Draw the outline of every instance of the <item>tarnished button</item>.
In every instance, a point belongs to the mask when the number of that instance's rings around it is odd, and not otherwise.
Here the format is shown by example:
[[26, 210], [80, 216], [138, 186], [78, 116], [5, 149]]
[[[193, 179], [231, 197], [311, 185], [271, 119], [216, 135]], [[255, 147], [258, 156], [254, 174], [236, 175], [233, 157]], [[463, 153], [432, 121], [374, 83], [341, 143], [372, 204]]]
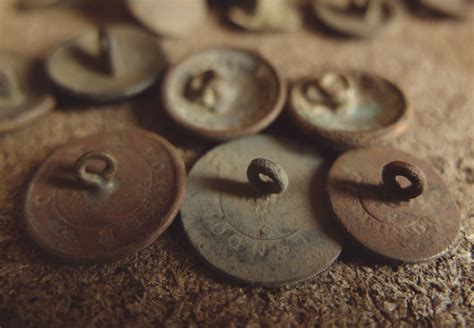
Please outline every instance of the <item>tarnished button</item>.
[[186, 188], [186, 173], [183, 161], [174, 147], [161, 137], [139, 130], [125, 130], [90, 136], [68, 144], [45, 161], [32, 180], [26, 196], [25, 215], [27, 230], [30, 236], [48, 253], [72, 262], [101, 262], [128, 256], [149, 245], [164, 232], [174, 219], [179, 209]]
[[231, 22], [244, 29], [252, 31], [268, 31], [272, 32], [285, 31], [295, 31], [301, 27], [303, 19], [300, 9], [295, 1], [281, 0], [248, 0], [232, 5], [228, 13], [228, 18]]
[[465, 16], [467, 12], [472, 11], [474, 3], [472, 0], [448, 0], [450, 1], [442, 0], [416, 0], [416, 5], [420, 6], [425, 9], [434, 13], [437, 14], [459, 18]]
[[49, 57], [47, 63], [47, 71], [50, 78], [62, 91], [72, 96], [92, 101], [109, 101], [132, 96], [137, 94], [154, 84], [166, 65], [165, 55], [157, 39], [149, 33], [135, 27], [126, 25], [113, 25], [88, 32], [60, 46]]
[[34, 60], [15, 53], [5, 52], [0, 52], [0, 134], [19, 127], [27, 123], [48, 112], [54, 108], [55, 101], [49, 90], [47, 83], [44, 83], [44, 74], [42, 73], [41, 64]]
[[162, 92], [165, 109], [174, 122], [197, 135], [216, 140], [224, 140], [258, 132], [270, 125], [280, 113], [284, 105], [286, 94], [286, 84], [274, 66], [257, 54], [247, 51], [224, 48], [216, 48], [197, 53], [187, 58], [169, 71], [165, 78]]
[[397, 7], [389, 0], [313, 0], [313, 9], [318, 20], [329, 28], [339, 33], [352, 36], [361, 37], [367, 37], [375, 35], [388, 26], [393, 20], [397, 12]]
[[164, 36], [179, 37], [183, 37], [192, 32], [198, 26], [204, 22], [208, 13], [207, 5], [205, 0], [127, 0], [128, 7], [133, 15], [144, 25], [153, 31]]
[[372, 252], [392, 260], [413, 263], [428, 261], [444, 254], [457, 236], [460, 226], [460, 216], [458, 208], [447, 187], [439, 176], [428, 164], [405, 153], [389, 148], [374, 147], [348, 152], [339, 157], [330, 170], [327, 187], [333, 212], [349, 235]]
[[290, 93], [290, 116], [296, 125], [317, 142], [337, 150], [341, 150], [374, 144], [388, 138], [398, 136], [406, 127], [410, 116], [406, 100], [403, 94], [396, 85], [380, 77], [360, 71], [324, 71], [312, 77], [303, 79], [294, 84]]
[[337, 258], [342, 246], [341, 238], [328, 215], [324, 192], [328, 163], [310, 147], [287, 139], [259, 135], [244, 138], [221, 145], [213, 149], [197, 162], [190, 172], [188, 189], [181, 213], [184, 230], [195, 249], [214, 267], [230, 277], [252, 285], [277, 286], [292, 283], [306, 279], [325, 269]]

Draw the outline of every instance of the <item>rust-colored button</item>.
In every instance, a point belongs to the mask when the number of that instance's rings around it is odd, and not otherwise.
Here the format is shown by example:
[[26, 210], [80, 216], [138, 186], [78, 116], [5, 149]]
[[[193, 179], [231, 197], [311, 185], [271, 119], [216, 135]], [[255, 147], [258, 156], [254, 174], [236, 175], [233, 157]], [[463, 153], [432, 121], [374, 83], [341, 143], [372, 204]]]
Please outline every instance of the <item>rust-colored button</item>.
[[129, 25], [114, 25], [87, 32], [78, 37], [67, 42], [52, 52], [47, 61], [47, 71], [50, 78], [59, 89], [71, 96], [91, 101], [110, 101], [128, 97], [138, 94], [154, 84], [166, 66], [166, 59], [158, 40], [152, 35], [145, 31]]
[[252, 52], [227, 48], [214, 48], [197, 53], [187, 58], [170, 70], [166, 75], [162, 92], [165, 109], [174, 122], [196, 135], [216, 140], [224, 140], [258, 132], [270, 125], [280, 113], [284, 105], [286, 94], [286, 84], [274, 66], [262, 57]]
[[239, 139], [216, 147], [197, 162], [190, 172], [188, 189], [181, 213], [184, 230], [195, 249], [214, 267], [225, 274], [239, 281], [254, 285], [279, 286], [307, 279], [328, 267], [337, 257], [342, 247], [341, 235], [334, 227], [327, 209], [324, 192], [328, 168], [328, 163], [310, 147], [291, 140], [262, 135]]
[[385, 139], [396, 137], [404, 131], [410, 117], [407, 102], [401, 90], [394, 84], [380, 77], [361, 71], [341, 71], [327, 70], [296, 82], [293, 86], [290, 93], [290, 116], [293, 121], [305, 133], [317, 142], [332, 149], [341, 150], [369, 145], [381, 142]]
[[23, 125], [50, 111], [54, 108], [55, 102], [46, 83], [44, 83], [44, 75], [41, 68], [41, 63], [34, 60], [15, 53], [7, 52], [0, 52], [0, 133], [10, 131]]
[[348, 152], [340, 156], [330, 170], [327, 188], [333, 212], [349, 235], [369, 250], [390, 260], [412, 263], [428, 261], [443, 255], [454, 241], [460, 229], [460, 214], [456, 203], [439, 175], [426, 163], [405, 153], [389, 148], [373, 147]]
[[163, 36], [178, 37], [183, 37], [192, 33], [195, 28], [204, 22], [208, 14], [208, 8], [205, 0], [127, 0], [127, 4], [132, 14], [144, 25], [153, 31]]
[[458, 18], [464, 17], [468, 12], [472, 11], [473, 6], [474, 2], [471, 0], [448, 0], [450, 1], [442, 0], [415, 0], [415, 4], [419, 6], [424, 9], [436, 14]]
[[26, 197], [25, 217], [28, 234], [48, 253], [72, 262], [100, 262], [117, 259], [134, 253], [150, 244], [167, 229], [177, 214], [186, 189], [186, 173], [183, 161], [174, 147], [161, 137], [139, 130], [125, 130], [94, 135], [67, 144], [44, 162], [30, 184]]
[[391, 25], [397, 13], [398, 9], [394, 3], [390, 0], [313, 0], [313, 9], [318, 20], [330, 29], [342, 34], [358, 37], [369, 37], [378, 33], [382, 30]]
[[250, 31], [269, 32], [281, 32], [294, 31], [298, 29], [302, 26], [303, 18], [299, 6], [295, 1], [281, 0], [251, 0], [249, 1], [242, 1], [231, 6], [227, 15], [229, 20], [236, 25], [242, 28]]

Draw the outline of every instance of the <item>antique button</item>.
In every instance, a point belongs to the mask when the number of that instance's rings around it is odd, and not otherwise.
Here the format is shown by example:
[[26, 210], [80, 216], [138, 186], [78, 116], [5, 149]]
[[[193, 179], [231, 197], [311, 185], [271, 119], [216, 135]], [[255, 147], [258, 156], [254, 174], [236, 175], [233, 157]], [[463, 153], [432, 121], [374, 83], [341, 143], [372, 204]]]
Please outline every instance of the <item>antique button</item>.
[[339, 157], [330, 170], [327, 187], [332, 209], [336, 217], [350, 236], [371, 251], [391, 260], [412, 263], [428, 261], [443, 255], [456, 238], [460, 227], [460, 216], [456, 203], [439, 175], [426, 163], [407, 154], [390, 148], [374, 147], [347, 152]]
[[5, 52], [0, 52], [0, 134], [19, 127], [54, 109], [55, 101], [49, 90], [44, 80], [40, 63], [15, 53]]
[[197, 162], [190, 172], [188, 189], [181, 213], [184, 230], [197, 252], [214, 267], [232, 278], [252, 285], [277, 286], [296, 282], [309, 278], [328, 267], [339, 255], [342, 245], [342, 241], [329, 216], [324, 198], [324, 185], [327, 177], [328, 163], [310, 147], [290, 140], [262, 135], [257, 135], [236, 140], [216, 147]]
[[409, 116], [408, 106], [403, 94], [394, 84], [380, 77], [360, 71], [326, 71], [317, 74], [313, 77], [301, 80], [294, 84], [290, 93], [290, 117], [305, 133], [317, 142], [337, 150], [342, 150], [355, 147], [365, 146], [379, 142], [385, 139], [398, 136], [406, 128]]
[[207, 5], [205, 0], [127, 0], [128, 7], [133, 15], [144, 25], [153, 31], [164, 36], [179, 37], [183, 37], [192, 32], [198, 26], [204, 22], [208, 13]]
[[248, 0], [233, 5], [228, 12], [228, 18], [231, 22], [244, 29], [251, 31], [284, 31], [294, 31], [300, 28], [302, 24], [302, 16], [298, 6], [294, 1], [282, 0]]
[[185, 192], [186, 174], [184, 163], [174, 147], [161, 137], [139, 130], [124, 130], [93, 135], [68, 144], [46, 160], [34, 177], [26, 194], [25, 217], [28, 234], [48, 253], [72, 262], [101, 262], [116, 259], [130, 255], [151, 244], [174, 220]]
[[154, 84], [167, 64], [163, 51], [154, 36], [140, 29], [126, 25], [115, 25], [88, 32], [62, 45], [51, 54], [47, 62], [47, 71], [50, 78], [60, 90], [72, 96], [92, 101], [109, 101], [132, 96], [137, 94]]
[[436, 14], [454, 17], [458, 18], [466, 15], [466, 13], [472, 10], [473, 4], [473, 0], [448, 0], [450, 1], [442, 0], [416, 0], [416, 4], [421, 7]]
[[389, 25], [393, 20], [397, 12], [397, 8], [390, 0], [313, 0], [313, 9], [318, 20], [332, 30], [342, 34], [359, 37], [367, 37], [372, 36], [379, 32]]
[[260, 56], [252, 52], [234, 49], [222, 48], [216, 48], [200, 52], [187, 58], [169, 71], [165, 78], [162, 91], [165, 110], [174, 122], [197, 135], [217, 140], [224, 140], [258, 132], [265, 128], [273, 122], [282, 110], [286, 95], [286, 86], [275, 67]]

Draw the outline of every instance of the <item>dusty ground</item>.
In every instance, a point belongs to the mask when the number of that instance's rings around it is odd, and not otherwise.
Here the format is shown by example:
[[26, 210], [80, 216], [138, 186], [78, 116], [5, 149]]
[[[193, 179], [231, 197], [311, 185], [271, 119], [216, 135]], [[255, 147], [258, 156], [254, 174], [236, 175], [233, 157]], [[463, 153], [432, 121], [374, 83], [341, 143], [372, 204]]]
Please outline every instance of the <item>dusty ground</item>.
[[[405, 92], [414, 111], [414, 116], [408, 132], [392, 144], [431, 162], [448, 183], [462, 212], [462, 231], [454, 249], [445, 257], [428, 264], [393, 266], [376, 262], [348, 243], [341, 257], [331, 268], [309, 281], [292, 288], [269, 290], [237, 285], [210, 271], [187, 244], [178, 219], [161, 238], [150, 247], [129, 258], [107, 265], [85, 266], [60, 265], [43, 255], [26, 236], [20, 223], [23, 196], [29, 180], [40, 163], [55, 149], [70, 139], [116, 128], [138, 126], [164, 135], [180, 148], [189, 165], [211, 145], [190, 139], [164, 118], [154, 90], [131, 101], [102, 107], [85, 107], [73, 104], [62, 104], [56, 111], [16, 132], [0, 137], [0, 326], [78, 326], [107, 325], [172, 326], [208, 324], [212, 326], [253, 324], [298, 323], [302, 325], [343, 326], [363, 325], [432, 326], [474, 326], [471, 263], [474, 217], [474, 26], [472, 17], [463, 23], [448, 21], [432, 21], [404, 13], [392, 30], [371, 41], [358, 41], [336, 38], [309, 26], [297, 33], [264, 36], [235, 31], [214, 16], [186, 39], [162, 42], [172, 63], [193, 51], [215, 45], [232, 45], [257, 49], [277, 65], [288, 79], [297, 78], [319, 65], [361, 68], [380, 74], [399, 84]], [[117, 1], [92, 1], [82, 8], [54, 9], [25, 14], [14, 10], [11, 0], [0, 0], [0, 48], [43, 57], [58, 42], [75, 35], [84, 29], [99, 23], [131, 20]], [[290, 129], [284, 119], [273, 130]]]

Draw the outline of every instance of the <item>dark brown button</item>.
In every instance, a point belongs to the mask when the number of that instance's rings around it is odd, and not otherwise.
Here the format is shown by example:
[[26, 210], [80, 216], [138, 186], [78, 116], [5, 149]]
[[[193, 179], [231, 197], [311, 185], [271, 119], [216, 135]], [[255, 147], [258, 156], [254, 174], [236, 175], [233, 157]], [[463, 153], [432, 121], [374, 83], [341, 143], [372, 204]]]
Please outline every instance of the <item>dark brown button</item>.
[[241, 1], [231, 6], [228, 15], [228, 19], [237, 26], [250, 31], [269, 32], [280, 32], [295, 31], [301, 27], [303, 19], [299, 6], [291, 1], [285, 0], [252, 0], [250, 1]]
[[342, 248], [341, 236], [335, 228], [327, 210], [324, 194], [324, 188], [329, 164], [309, 146], [285, 139], [259, 135], [239, 139], [216, 147], [199, 160], [190, 172], [188, 189], [181, 213], [184, 230], [193, 246], [203, 258], [220, 271], [236, 280], [254, 285], [279, 286], [307, 279], [328, 267], [338, 256]]
[[392, 83], [380, 77], [360, 71], [334, 71], [328, 70], [299, 81], [293, 85], [290, 94], [290, 116], [293, 121], [305, 133], [317, 142], [333, 149], [340, 150], [371, 145], [399, 135], [405, 130], [410, 116], [406, 100], [400, 89]]
[[135, 27], [126, 25], [115, 25], [88, 32], [63, 44], [50, 55], [47, 62], [47, 71], [50, 78], [58, 88], [69, 95], [91, 101], [109, 101], [128, 97], [138, 94], [154, 84], [166, 65], [166, 59], [157, 39], [149, 33]]
[[454, 241], [460, 229], [460, 214], [457, 206], [447, 187], [439, 176], [428, 164], [405, 153], [389, 148], [374, 147], [348, 152], [340, 156], [330, 170], [327, 187], [333, 212], [349, 235], [369, 250], [390, 260], [412, 263], [428, 261], [443, 255]]
[[132, 14], [144, 25], [153, 31], [163, 36], [178, 37], [184, 37], [192, 33], [194, 29], [205, 21], [208, 13], [207, 5], [205, 0], [127, 0], [127, 4]]
[[41, 64], [32, 59], [23, 56], [18, 54], [6, 52], [0, 52], [0, 134], [17, 128], [25, 124], [50, 111], [54, 108], [55, 101], [49, 90], [47, 83], [44, 83], [44, 76], [42, 73]]
[[161, 137], [139, 130], [125, 130], [94, 135], [70, 143], [66, 145], [45, 161], [33, 179], [26, 195], [25, 216], [28, 233], [42, 248], [52, 255], [74, 262], [100, 262], [116, 259], [130, 255], [147, 246], [163, 233], [175, 218], [185, 192], [186, 182], [186, 173], [183, 161], [174, 147]]
[[162, 92], [165, 109], [174, 122], [196, 135], [217, 140], [224, 140], [258, 132], [270, 125], [280, 113], [284, 105], [286, 94], [286, 85], [274, 66], [262, 57], [252, 52], [234, 49], [222, 48], [216, 48], [200, 52], [188, 57], [169, 71], [165, 79]]
[[458, 18], [464, 17], [468, 12], [472, 12], [473, 4], [473, 0], [448, 0], [450, 1], [442, 0], [415, 0], [417, 5], [435, 14], [443, 15]]
[[337, 1], [331, 0], [313, 0], [313, 9], [318, 20], [332, 30], [342, 34], [359, 37], [368, 37], [376, 34], [390, 25], [394, 19], [398, 9], [391, 0], [341, 0]]

